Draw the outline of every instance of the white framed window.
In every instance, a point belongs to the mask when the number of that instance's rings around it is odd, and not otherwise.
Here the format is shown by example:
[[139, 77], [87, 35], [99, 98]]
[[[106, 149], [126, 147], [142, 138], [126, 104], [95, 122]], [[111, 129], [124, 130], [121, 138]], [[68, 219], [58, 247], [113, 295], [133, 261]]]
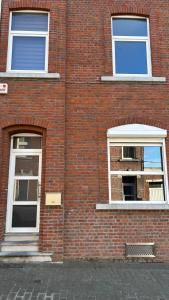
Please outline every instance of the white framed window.
[[[157, 204], [168, 203], [168, 188], [167, 169], [165, 143], [165, 138], [167, 134], [166, 130], [150, 126], [138, 124], [131, 124], [129, 125], [119, 126], [108, 130], [108, 165], [109, 187], [109, 203], [135, 203], [150, 204], [154, 203]], [[133, 148], [137, 159], [121, 159], [122, 151], [124, 156], [124, 152], [125, 146], [129, 155], [129, 148]]]
[[123, 160], [128, 159], [132, 160], [136, 159], [136, 148], [133, 146], [123, 146], [122, 149], [122, 158]]
[[8, 50], [7, 71], [14, 72], [26, 72], [30, 73], [35, 72], [48, 72], [48, 55], [49, 33], [49, 12], [29, 11], [14, 11], [10, 13], [9, 35], [8, 46]]
[[134, 16], [113, 16], [111, 20], [112, 26], [112, 41], [113, 63], [113, 76], [152, 76], [151, 63], [150, 38], [149, 22], [149, 18]]

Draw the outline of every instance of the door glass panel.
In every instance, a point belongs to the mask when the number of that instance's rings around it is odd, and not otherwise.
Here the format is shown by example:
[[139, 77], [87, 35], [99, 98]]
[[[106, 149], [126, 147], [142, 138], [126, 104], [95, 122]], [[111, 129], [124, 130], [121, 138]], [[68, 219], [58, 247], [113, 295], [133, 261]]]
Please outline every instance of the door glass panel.
[[37, 201], [38, 197], [38, 180], [15, 180], [14, 198], [14, 201]]
[[24, 227], [36, 227], [36, 222], [37, 206], [33, 205], [35, 206], [18, 206], [14, 205], [13, 207], [13, 211], [12, 226], [13, 228]]
[[15, 172], [15, 176], [38, 176], [39, 164], [39, 156], [17, 156], [16, 159]]
[[35, 137], [31, 136], [25, 137], [27, 136], [24, 136], [20, 137], [14, 137], [13, 140], [13, 149], [40, 149], [42, 148], [41, 141], [41, 137]]

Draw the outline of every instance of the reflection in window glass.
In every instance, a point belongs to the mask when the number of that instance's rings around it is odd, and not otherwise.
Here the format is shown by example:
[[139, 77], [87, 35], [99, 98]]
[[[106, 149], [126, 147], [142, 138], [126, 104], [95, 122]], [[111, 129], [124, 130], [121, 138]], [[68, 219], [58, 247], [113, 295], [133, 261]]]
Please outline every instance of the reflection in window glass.
[[121, 74], [146, 74], [147, 72], [147, 63], [146, 46], [146, 42], [141, 42], [121, 41], [116, 41], [115, 44], [115, 51], [116, 69], [116, 73]]
[[[158, 146], [139, 146], [131, 147], [111, 146], [110, 149], [110, 165], [111, 171], [121, 171], [119, 170], [126, 171], [154, 171], [158, 172], [163, 171], [162, 152], [162, 147]], [[130, 159], [131, 160], [123, 160], [122, 157], [124, 158], [124, 153], [127, 155], [133, 156], [134, 160]]]
[[163, 176], [159, 175], [138, 175], [134, 176], [120, 175], [111, 175], [111, 187], [112, 201], [122, 201], [120, 200], [129, 201], [163, 201], [165, 200], [164, 193], [164, 180]]
[[39, 164], [39, 156], [18, 156], [16, 157], [15, 174], [17, 176], [38, 176]]
[[160, 147], [144, 147], [144, 169], [145, 171], [150, 170], [162, 170], [162, 148]]
[[113, 35], [118, 36], [147, 36], [147, 21], [146, 19], [122, 18], [114, 18], [113, 21]]
[[18, 137], [14, 137], [13, 140], [13, 149], [40, 149], [42, 148], [41, 141], [42, 141], [41, 137], [35, 136], [22, 136]]
[[123, 158], [130, 159], [135, 159], [136, 157], [136, 148], [131, 146], [130, 147], [126, 146], [124, 146], [123, 149]]
[[38, 197], [38, 180], [15, 180], [14, 200], [15, 201], [37, 201]]

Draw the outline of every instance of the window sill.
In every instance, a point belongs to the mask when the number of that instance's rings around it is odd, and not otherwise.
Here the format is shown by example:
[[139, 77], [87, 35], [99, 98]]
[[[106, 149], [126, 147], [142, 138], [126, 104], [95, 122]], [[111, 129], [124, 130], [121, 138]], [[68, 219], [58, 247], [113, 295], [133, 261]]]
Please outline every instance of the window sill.
[[118, 76], [101, 76], [101, 81], [106, 82], [142, 82], [157, 83], [159, 83], [157, 82], [162, 83], [166, 82], [166, 77], [150, 77], [146, 76], [141, 77], [137, 76], [120, 76], [122, 77]]
[[140, 160], [139, 159], [129, 158], [128, 159], [126, 158], [122, 159], [119, 159], [120, 162], [140, 162]]
[[113, 203], [109, 204], [96, 204], [96, 210], [169, 210], [169, 203], [134, 203]]
[[60, 79], [60, 74], [58, 73], [27, 73], [11, 72], [0, 72], [0, 78], [33, 78], [38, 79], [36, 78], [52, 79]]

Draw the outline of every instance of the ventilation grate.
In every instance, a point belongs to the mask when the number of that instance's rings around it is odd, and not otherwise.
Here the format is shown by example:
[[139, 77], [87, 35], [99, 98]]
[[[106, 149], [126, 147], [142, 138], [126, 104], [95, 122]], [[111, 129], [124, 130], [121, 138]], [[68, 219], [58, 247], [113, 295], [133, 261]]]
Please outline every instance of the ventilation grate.
[[145, 258], [155, 257], [155, 247], [154, 243], [133, 243], [135, 244], [126, 243], [126, 257]]

